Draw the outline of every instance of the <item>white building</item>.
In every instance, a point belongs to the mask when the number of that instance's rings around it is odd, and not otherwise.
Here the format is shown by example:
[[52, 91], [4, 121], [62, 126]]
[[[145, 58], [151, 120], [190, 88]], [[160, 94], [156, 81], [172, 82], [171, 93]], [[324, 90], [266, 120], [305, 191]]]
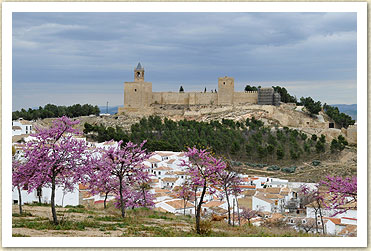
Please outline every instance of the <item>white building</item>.
[[193, 204], [187, 201], [186, 205], [182, 199], [172, 199], [174, 200], [169, 200], [160, 202], [156, 204], [155, 205], [156, 208], [161, 208], [166, 211], [169, 212], [176, 214], [184, 214], [184, 210], [186, 215], [192, 215], [195, 213], [195, 209]]
[[21, 119], [17, 120], [19, 121], [12, 121], [12, 136], [14, 136], [26, 134], [34, 133], [32, 124], [31, 123], [31, 122]]
[[[63, 207], [68, 205], [75, 206], [79, 205], [79, 188], [77, 184], [72, 192], [67, 192], [61, 187], [57, 187], [55, 193], [55, 204], [59, 206], [63, 206]], [[25, 190], [21, 190], [21, 195], [22, 205], [26, 203], [31, 204], [35, 202], [38, 203], [39, 201], [39, 195], [41, 196], [41, 203], [46, 203], [50, 204], [51, 200], [51, 188], [42, 188], [40, 195], [37, 190], [32, 191], [34, 192], [29, 193]], [[18, 204], [19, 198], [18, 189], [14, 188], [12, 194], [12, 199], [14, 204]]]

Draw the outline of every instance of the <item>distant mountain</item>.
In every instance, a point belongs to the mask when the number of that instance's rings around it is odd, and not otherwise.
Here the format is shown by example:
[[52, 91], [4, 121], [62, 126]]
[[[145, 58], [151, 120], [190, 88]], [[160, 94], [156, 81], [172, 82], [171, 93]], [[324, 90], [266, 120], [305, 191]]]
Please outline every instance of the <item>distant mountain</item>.
[[[112, 115], [117, 113], [118, 111], [118, 107], [120, 106], [108, 106], [108, 113]], [[107, 113], [107, 107], [105, 106], [99, 106], [100, 112], [103, 113]]]
[[352, 119], [356, 120], [357, 118], [357, 104], [349, 104], [351, 105], [343, 104], [333, 104], [330, 106], [338, 107], [339, 111], [348, 115], [352, 117]]

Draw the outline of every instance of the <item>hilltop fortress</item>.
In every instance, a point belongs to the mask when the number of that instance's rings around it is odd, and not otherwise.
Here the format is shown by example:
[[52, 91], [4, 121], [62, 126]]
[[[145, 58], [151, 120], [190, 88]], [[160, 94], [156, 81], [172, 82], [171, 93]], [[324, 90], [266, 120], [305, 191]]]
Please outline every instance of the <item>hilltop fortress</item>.
[[134, 70], [134, 82], [124, 82], [124, 107], [120, 107], [118, 112], [151, 114], [153, 111], [153, 104], [166, 105], [182, 105], [186, 106], [197, 105], [227, 106], [249, 104], [272, 105], [278, 106], [280, 102], [280, 95], [274, 92], [273, 88], [260, 88], [259, 91], [241, 92], [235, 92], [234, 87], [234, 77], [218, 77], [218, 92], [152, 92], [152, 83], [144, 81], [144, 69], [139, 62], [137, 66]]

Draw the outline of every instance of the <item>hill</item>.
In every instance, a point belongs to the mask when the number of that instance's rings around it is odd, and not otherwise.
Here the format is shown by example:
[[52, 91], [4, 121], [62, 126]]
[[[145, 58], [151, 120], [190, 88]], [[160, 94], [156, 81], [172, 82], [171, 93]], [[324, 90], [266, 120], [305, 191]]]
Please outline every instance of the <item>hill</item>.
[[348, 115], [352, 117], [352, 119], [357, 120], [357, 104], [349, 104], [351, 105], [343, 104], [334, 104], [330, 106], [338, 107], [339, 111]]
[[[160, 121], [165, 119], [169, 122], [148, 121], [144, 115], [127, 114], [104, 116], [84, 116], [77, 118], [80, 120], [79, 129], [84, 130], [84, 124], [88, 123], [94, 127], [102, 127], [98, 131], [104, 132], [106, 136], [94, 139], [102, 141], [113, 139], [118, 140], [131, 140], [140, 142], [144, 139], [151, 139], [148, 146], [150, 150], [166, 150], [181, 151], [185, 145], [214, 146], [216, 151], [228, 158], [241, 163], [249, 174], [271, 175], [277, 177], [287, 178], [291, 181], [300, 181], [317, 182], [324, 174], [355, 175], [357, 167], [356, 145], [348, 147], [341, 153], [330, 153], [330, 142], [340, 135], [345, 135], [341, 129], [328, 128], [328, 116], [322, 112], [317, 116], [310, 116], [303, 107], [298, 107], [284, 104], [279, 107], [259, 105], [248, 105], [232, 107], [191, 107], [185, 108], [172, 105], [166, 106], [162, 105], [156, 108]], [[316, 142], [309, 140], [314, 133], [319, 138], [322, 133], [326, 137], [325, 153], [316, 150]], [[264, 129], [246, 131], [246, 122], [248, 118], [250, 122], [253, 117], [264, 124]], [[37, 124], [44, 126], [49, 125], [52, 119], [37, 120]], [[298, 167], [293, 173], [283, 172], [281, 168], [290, 168], [294, 166]], [[267, 170], [272, 164], [280, 167], [280, 171], [271, 171]], [[278, 158], [278, 149], [281, 144], [284, 154], [283, 158]], [[315, 167], [310, 165], [313, 160], [321, 160], [321, 165]], [[248, 166], [244, 163], [260, 164], [256, 167]], [[250, 141], [250, 154], [246, 151]], [[95, 132], [89, 132], [89, 140]], [[284, 132], [284, 134], [277, 135], [278, 131]], [[235, 124], [229, 126], [231, 120]], [[343, 154], [349, 156], [344, 159]], [[237, 125], [236, 129], [230, 128]], [[116, 127], [121, 128], [118, 132]]]

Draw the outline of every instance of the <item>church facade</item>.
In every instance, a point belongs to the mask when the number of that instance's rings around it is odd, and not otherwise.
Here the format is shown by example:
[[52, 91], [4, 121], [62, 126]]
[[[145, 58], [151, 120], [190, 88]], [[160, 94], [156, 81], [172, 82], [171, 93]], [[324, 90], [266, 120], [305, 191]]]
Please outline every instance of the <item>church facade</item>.
[[278, 93], [274, 93], [273, 88], [262, 88], [258, 91], [242, 92], [234, 92], [234, 77], [218, 77], [218, 92], [152, 92], [152, 83], [144, 81], [144, 69], [139, 62], [137, 66], [134, 70], [134, 82], [124, 82], [124, 107], [119, 108], [119, 114], [123, 112], [127, 113], [136, 112], [151, 113], [151, 108], [154, 104], [167, 105], [216, 105], [220, 106], [227, 105], [253, 104], [278, 105], [280, 100], [280, 97]]

